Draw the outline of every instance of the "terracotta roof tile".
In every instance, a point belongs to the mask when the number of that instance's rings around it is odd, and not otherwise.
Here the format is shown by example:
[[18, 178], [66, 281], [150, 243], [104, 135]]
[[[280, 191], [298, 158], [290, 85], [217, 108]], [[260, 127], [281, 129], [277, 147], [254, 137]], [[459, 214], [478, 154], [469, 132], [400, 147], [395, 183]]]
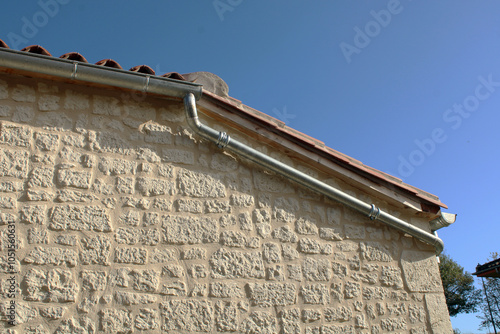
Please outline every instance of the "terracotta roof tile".
[[176, 72], [170, 72], [162, 75], [160, 76], [163, 77], [173, 79], [185, 81], [187, 80], [180, 74]]
[[114, 68], [119, 69], [123, 69], [121, 65], [119, 63], [112, 59], [104, 59], [95, 63], [97, 65]]
[[88, 63], [88, 62], [85, 57], [80, 54], [76, 52], [69, 52], [71, 53], [67, 53], [59, 57], [59, 58], [64, 59], [81, 62]]
[[[331, 160], [355, 170], [361, 175], [368, 176], [386, 184], [394, 186], [421, 199], [428, 203], [446, 208], [448, 207], [439, 201], [438, 197], [410, 185], [406, 184], [400, 179], [365, 165], [361, 162], [333, 149], [328, 147], [322, 142], [287, 126], [283, 122], [268, 115], [245, 105], [240, 101], [231, 97], [223, 97], [203, 89], [204, 95], [219, 103], [235, 110], [241, 115], [265, 126], [285, 137], [289, 138], [294, 141], [299, 142], [313, 152], [324, 155], [326, 154]], [[84, 56], [76, 52], [68, 52], [59, 58], [88, 63]], [[47, 50], [38, 45], [33, 45], [20, 50], [27, 52], [51, 56]], [[153, 69], [146, 65], [141, 65], [130, 68], [131, 71], [153, 75], [157, 75]], [[104, 59], [94, 64], [119, 69], [123, 69], [119, 63], [112, 59]], [[184, 76], [176, 72], [169, 72], [160, 76], [162, 77], [186, 81]], [[9, 48], [7, 44], [0, 39], [0, 47], [5, 48]]]
[[155, 75], [155, 71], [150, 67], [146, 65], [140, 65], [138, 66], [132, 67], [129, 71], [137, 72], [151, 75]]
[[38, 54], [49, 56], [52, 56], [46, 49], [38, 45], [31, 45], [33, 46], [29, 46], [22, 49], [21, 51]]

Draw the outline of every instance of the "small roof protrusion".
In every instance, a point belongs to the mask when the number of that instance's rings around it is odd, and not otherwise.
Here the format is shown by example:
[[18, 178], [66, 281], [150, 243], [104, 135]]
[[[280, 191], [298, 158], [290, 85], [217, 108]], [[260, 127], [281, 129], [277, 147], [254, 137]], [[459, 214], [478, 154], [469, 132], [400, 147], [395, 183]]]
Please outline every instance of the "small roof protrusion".
[[88, 62], [84, 56], [79, 53], [75, 52], [69, 52], [71, 53], [67, 53], [59, 57], [59, 58], [64, 59], [81, 62], [88, 63]]
[[114, 68], [119, 69], [123, 69], [119, 63], [112, 59], [104, 59], [102, 60], [97, 62], [96, 65], [97, 65]]
[[133, 67], [128, 71], [130, 71], [147, 74], [154, 75], [155, 75], [155, 71], [149, 66], [145, 65], [141, 65]]
[[32, 45], [22, 49], [21, 51], [26, 52], [43, 55], [48, 56], [52, 56], [46, 49], [39, 45]]

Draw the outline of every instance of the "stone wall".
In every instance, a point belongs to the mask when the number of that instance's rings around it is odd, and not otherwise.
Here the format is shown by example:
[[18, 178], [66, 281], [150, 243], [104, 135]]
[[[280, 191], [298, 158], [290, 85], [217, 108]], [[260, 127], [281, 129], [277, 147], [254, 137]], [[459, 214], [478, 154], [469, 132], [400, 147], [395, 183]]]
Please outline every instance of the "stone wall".
[[[191, 134], [185, 122], [181, 103], [137, 95], [2, 75], [0, 81], [0, 251], [1, 333], [181, 333], [204, 332], [331, 334], [336, 333], [447, 333], [451, 330], [433, 249], [381, 224], [374, 223], [350, 210], [301, 188], [252, 164], [226, 154]], [[385, 209], [417, 224], [422, 222], [404, 212], [395, 212], [386, 203], [376, 202]], [[285, 160], [279, 152], [245, 138], [249, 144]], [[296, 167], [324, 180], [329, 177], [289, 160]], [[338, 181], [330, 180], [359, 198], [366, 196]], [[17, 326], [8, 326], [13, 311], [16, 315]], [[19, 247], [10, 253], [12, 244]]]

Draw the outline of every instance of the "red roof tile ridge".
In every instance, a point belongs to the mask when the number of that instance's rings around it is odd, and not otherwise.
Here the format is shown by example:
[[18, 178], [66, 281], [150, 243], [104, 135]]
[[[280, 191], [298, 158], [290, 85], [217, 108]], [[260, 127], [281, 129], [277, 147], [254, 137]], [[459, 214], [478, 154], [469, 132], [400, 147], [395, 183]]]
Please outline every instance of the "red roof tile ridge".
[[[221, 78], [214, 74], [209, 72], [195, 72], [182, 75], [176, 72], [170, 72], [160, 76], [163, 77], [179, 80], [195, 82], [204, 84], [204, 94], [226, 105], [236, 109], [240, 112], [249, 116], [255, 120], [273, 128], [290, 138], [301, 141], [307, 145], [313, 150], [321, 151], [337, 160], [354, 167], [356, 169], [407, 191], [422, 199], [445, 208], [448, 206], [439, 201], [438, 197], [434, 195], [412, 186], [405, 183], [400, 179], [371, 167], [365, 165], [361, 162], [347, 155], [326, 146], [323, 142], [292, 128], [288, 127], [285, 123], [273, 117], [255, 109], [245, 105], [239, 100], [228, 95], [228, 89], [227, 85]], [[52, 56], [46, 49], [39, 45], [32, 45], [22, 49], [21, 51], [39, 54], [47, 56]], [[88, 63], [84, 56], [76, 52], [68, 52], [59, 58]], [[141, 65], [130, 68], [131, 71], [153, 75], [156, 75], [154, 70], [150, 67], [146, 65]], [[123, 69], [119, 63], [112, 59], [104, 59], [94, 64], [109, 67]], [[0, 38], [0, 48], [5, 48], [10, 49], [8, 45]]]

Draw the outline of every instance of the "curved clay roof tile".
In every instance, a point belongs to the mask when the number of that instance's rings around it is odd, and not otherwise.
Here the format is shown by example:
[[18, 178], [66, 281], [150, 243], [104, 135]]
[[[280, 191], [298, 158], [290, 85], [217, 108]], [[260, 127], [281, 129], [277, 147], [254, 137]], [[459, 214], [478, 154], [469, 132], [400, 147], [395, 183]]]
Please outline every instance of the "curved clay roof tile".
[[115, 61], [116, 60], [110, 59], [106, 59], [99, 61], [95, 64], [98, 65], [119, 69], [123, 69], [120, 64]]
[[9, 48], [7, 44], [2, 40], [0, 38], [0, 47], [3, 48]]
[[50, 56], [52, 56], [46, 49], [39, 45], [32, 45], [22, 49], [21, 51], [26, 52], [43, 55]]
[[131, 68], [130, 71], [142, 73], [153, 75], [155, 75], [155, 71], [150, 67], [146, 65], [140, 65]]
[[58, 58], [81, 62], [88, 63], [88, 62], [85, 57], [84, 57], [80, 54], [76, 52], [69, 52], [71, 53], [66, 53]]
[[162, 77], [174, 79], [179, 80], [186, 81], [186, 79], [180, 74], [176, 72], [170, 72], [160, 76]]

